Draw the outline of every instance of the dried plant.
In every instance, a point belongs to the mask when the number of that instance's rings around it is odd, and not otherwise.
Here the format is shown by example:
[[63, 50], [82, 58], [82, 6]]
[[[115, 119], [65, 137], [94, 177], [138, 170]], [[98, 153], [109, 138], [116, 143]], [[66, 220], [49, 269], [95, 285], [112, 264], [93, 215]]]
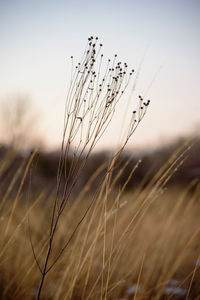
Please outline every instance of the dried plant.
[[[115, 54], [113, 59], [108, 59], [105, 64], [102, 52], [102, 44], [98, 44], [98, 37], [94, 38], [89, 36], [86, 49], [79, 63], [74, 67], [73, 57], [71, 57], [72, 65], [72, 73], [66, 102], [64, 118], [64, 126], [60, 158], [57, 176], [57, 192], [54, 202], [45, 259], [42, 267], [37, 259], [33, 245], [32, 246], [34, 257], [41, 273], [41, 280], [37, 298], [39, 300], [45, 278], [48, 273], [56, 263], [69, 244], [75, 233], [93, 204], [93, 200], [88, 207], [73, 231], [71, 236], [63, 245], [61, 249], [50, 263], [50, 257], [54, 247], [53, 242], [55, 238], [60, 219], [76, 185], [81, 172], [86, 164], [89, 156], [97, 143], [109, 125], [115, 112], [116, 106], [122, 97], [132, 77], [134, 70], [128, 71], [128, 65], [117, 60], [117, 54]], [[127, 137], [122, 145], [117, 151], [109, 166], [106, 176], [110, 178], [116, 159], [123, 149], [139, 124], [143, 118], [150, 101], [145, 102], [141, 96], [139, 96], [139, 108], [137, 112], [133, 110], [130, 120]], [[67, 161], [73, 144], [77, 144], [73, 151], [73, 158], [69, 170], [67, 168]], [[64, 187], [61, 183], [64, 175], [65, 181]]]

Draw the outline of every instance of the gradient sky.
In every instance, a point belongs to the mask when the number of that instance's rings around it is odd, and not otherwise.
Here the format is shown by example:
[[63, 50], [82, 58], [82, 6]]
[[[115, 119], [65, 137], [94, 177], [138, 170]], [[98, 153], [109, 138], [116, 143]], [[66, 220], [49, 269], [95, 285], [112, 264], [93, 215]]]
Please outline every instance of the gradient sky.
[[[126, 61], [129, 65], [137, 70], [142, 60], [141, 72], [138, 79], [136, 92], [133, 96], [133, 107], [138, 94], [144, 94], [152, 100], [147, 116], [131, 141], [131, 145], [144, 146], [163, 143], [171, 137], [183, 135], [200, 127], [200, 62], [199, 58], [200, 48], [200, 0], [126, 0], [94, 1], [84, 0], [64, 1], [59, 0], [55, 1], [0, 0], [0, 100], [10, 99], [16, 95], [25, 95], [31, 99], [39, 112], [41, 131], [46, 141], [52, 146], [57, 144], [60, 140], [62, 129], [63, 112], [70, 70], [70, 55], [80, 58], [85, 48], [87, 37], [91, 35], [98, 36], [103, 44], [103, 52], [106, 57], [112, 57], [116, 52], [121, 61]], [[114, 145], [118, 140], [116, 133], [120, 131], [120, 108], [116, 118], [112, 124], [99, 147]]]

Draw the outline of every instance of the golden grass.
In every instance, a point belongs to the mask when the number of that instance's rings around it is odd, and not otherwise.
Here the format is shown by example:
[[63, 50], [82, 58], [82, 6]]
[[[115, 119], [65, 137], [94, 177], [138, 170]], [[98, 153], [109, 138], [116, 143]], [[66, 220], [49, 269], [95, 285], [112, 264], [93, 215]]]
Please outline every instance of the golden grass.
[[[123, 187], [114, 193], [113, 182], [105, 179], [93, 197], [83, 193], [74, 203], [68, 203], [58, 226], [49, 263], [50, 270], [45, 281], [41, 299], [136, 299], [179, 299], [180, 295], [171, 293], [165, 294], [170, 280], [174, 279], [178, 281], [175, 291], [180, 291], [185, 298], [194, 299], [200, 294], [200, 289], [195, 285], [199, 275], [199, 257], [200, 253], [199, 236], [200, 231], [199, 214], [200, 207], [199, 198], [199, 185], [191, 193], [191, 185], [184, 189], [176, 188], [165, 189], [160, 182], [160, 178], [152, 179], [152, 183], [143, 189], [139, 188], [129, 193], [123, 192]], [[35, 299], [41, 274], [33, 255], [33, 248], [41, 269], [44, 261], [49, 235], [50, 212], [54, 195], [44, 203], [45, 192], [33, 201], [16, 203], [8, 200], [1, 211], [0, 224], [0, 263], [1, 285], [1, 299]], [[68, 246], [51, 269], [52, 263], [65, 243], [69, 238], [90, 204], [95, 199], [93, 205], [73, 237]], [[170, 167], [169, 163], [162, 178], [163, 183]], [[89, 190], [91, 179], [84, 190]]]

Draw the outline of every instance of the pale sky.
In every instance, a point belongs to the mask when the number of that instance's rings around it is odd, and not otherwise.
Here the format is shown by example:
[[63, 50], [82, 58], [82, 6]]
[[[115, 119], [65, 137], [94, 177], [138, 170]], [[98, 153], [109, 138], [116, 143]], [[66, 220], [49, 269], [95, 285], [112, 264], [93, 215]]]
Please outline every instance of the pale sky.
[[[200, 0], [115, 0], [99, 1], [79, 0], [69, 1], [59, 0], [55, 1], [47, 0], [40, 1], [14, 0], [0, 0], [0, 100], [10, 99], [14, 95], [27, 95], [31, 100], [39, 113], [41, 130], [45, 140], [50, 146], [55, 146], [59, 143], [62, 133], [63, 113], [70, 73], [70, 56], [73, 55], [78, 60], [84, 51], [88, 36], [92, 35], [98, 36], [103, 45], [103, 52], [106, 57], [112, 57], [116, 52], [121, 61], [126, 61], [131, 68], [137, 70], [142, 60], [141, 71], [138, 78], [136, 91], [132, 98], [133, 107], [138, 94], [146, 93], [146, 97], [151, 100], [149, 111], [129, 144], [146, 147], [155, 143], [159, 144], [171, 137], [187, 134], [199, 126], [200, 122], [200, 62], [199, 58], [200, 48]], [[115, 145], [118, 140], [117, 134], [120, 130], [122, 106], [118, 106], [117, 117], [111, 125], [101, 143], [98, 149]]]

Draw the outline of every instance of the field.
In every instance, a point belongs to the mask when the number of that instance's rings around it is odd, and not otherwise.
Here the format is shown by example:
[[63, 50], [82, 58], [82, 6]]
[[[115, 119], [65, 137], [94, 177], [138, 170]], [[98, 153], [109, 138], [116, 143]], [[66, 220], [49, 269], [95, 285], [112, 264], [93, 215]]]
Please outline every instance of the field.
[[[174, 170], [183, 158], [179, 152], [179, 159], [174, 155], [149, 182], [145, 187], [139, 186], [131, 191], [125, 190], [129, 179], [120, 187], [116, 184], [120, 174], [109, 180], [108, 173], [95, 192], [88, 192], [100, 169], [91, 178], [74, 201], [69, 201], [56, 230], [51, 253], [48, 263], [48, 270], [42, 290], [41, 299], [199, 299], [200, 292], [199, 283], [200, 268], [199, 221], [199, 185], [194, 181], [184, 187], [167, 187], [167, 182], [176, 170]], [[0, 208], [1, 212], [0, 223], [1, 249], [0, 253], [1, 299], [36, 299], [38, 292], [39, 284], [48, 246], [52, 208], [56, 195], [55, 189], [50, 192], [48, 188], [40, 189], [34, 194], [31, 184], [32, 169], [30, 163], [31, 155], [11, 179], [6, 193], [2, 199]], [[10, 154], [1, 161], [1, 175], [10, 161]], [[23, 193], [23, 187], [26, 183], [25, 174], [28, 178], [28, 186]], [[132, 168], [134, 174], [139, 165]], [[13, 183], [19, 179], [18, 187]]]

